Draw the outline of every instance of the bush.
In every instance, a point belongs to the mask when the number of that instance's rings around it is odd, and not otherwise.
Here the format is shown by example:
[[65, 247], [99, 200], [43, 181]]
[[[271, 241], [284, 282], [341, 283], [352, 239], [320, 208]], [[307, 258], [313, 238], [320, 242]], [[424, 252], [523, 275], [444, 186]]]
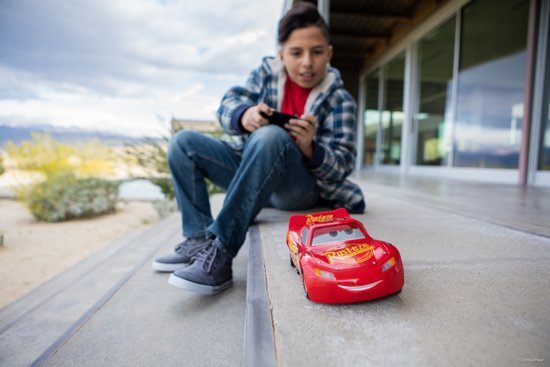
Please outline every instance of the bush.
[[173, 186], [172, 179], [169, 177], [153, 177], [147, 179], [153, 183], [153, 184], [158, 186], [167, 199], [171, 200], [175, 198], [175, 194]]
[[[170, 200], [175, 198], [175, 194], [170, 171], [166, 154], [169, 141], [169, 137], [163, 137], [159, 139], [148, 138], [143, 140], [140, 144], [126, 144], [126, 150], [127, 160], [135, 163], [144, 169], [144, 174], [139, 177], [133, 177], [147, 179], [159, 187], [164, 195]], [[215, 193], [223, 193], [224, 191], [206, 178], [207, 189], [210, 196]]]
[[103, 177], [115, 173], [116, 159], [111, 149], [97, 141], [81, 142], [78, 147], [71, 145], [61, 143], [53, 139], [47, 134], [33, 133], [31, 141], [23, 141], [18, 146], [9, 141], [6, 146], [6, 150], [9, 157], [15, 164], [16, 168], [23, 170], [38, 172], [47, 177], [65, 172], [73, 172], [79, 177]]
[[132, 178], [141, 178], [149, 180], [154, 184], [160, 187], [162, 193], [169, 199], [174, 199], [175, 195], [171, 179], [166, 153], [169, 140], [167, 136], [159, 139], [145, 138], [139, 143], [125, 144], [125, 150], [127, 161], [134, 163], [143, 168], [142, 173]]
[[1, 154], [0, 156], [0, 175], [2, 175], [5, 171], [5, 169], [3, 163], [3, 158]]
[[58, 142], [51, 138], [46, 134], [32, 134], [32, 141], [25, 141], [18, 145], [7, 143], [7, 153], [18, 169], [39, 173], [43, 177], [43, 181], [18, 188], [18, 197], [28, 208], [36, 219], [51, 222], [56, 222], [78, 218], [95, 216], [115, 211], [118, 194], [119, 182], [108, 181], [100, 177], [107, 177], [115, 172], [116, 160], [111, 149], [96, 141], [80, 143], [78, 147]]
[[90, 178], [78, 179], [73, 173], [65, 173], [54, 176], [50, 176], [43, 182], [33, 185], [19, 193], [20, 198], [26, 205], [36, 219], [51, 222], [58, 222], [77, 218], [97, 216], [115, 211], [118, 194], [119, 183], [96, 178]]

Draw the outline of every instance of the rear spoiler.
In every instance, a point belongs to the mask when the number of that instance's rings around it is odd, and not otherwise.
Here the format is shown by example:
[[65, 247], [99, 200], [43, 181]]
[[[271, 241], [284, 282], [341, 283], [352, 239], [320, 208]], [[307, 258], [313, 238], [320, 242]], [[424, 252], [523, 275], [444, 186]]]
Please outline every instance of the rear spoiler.
[[331, 211], [311, 213], [312, 214], [295, 214], [290, 217], [289, 222], [289, 230], [294, 231], [298, 231], [305, 226], [314, 223], [320, 223], [332, 221], [336, 219], [345, 218], [349, 218], [350, 216], [348, 212], [345, 208], [339, 208]]

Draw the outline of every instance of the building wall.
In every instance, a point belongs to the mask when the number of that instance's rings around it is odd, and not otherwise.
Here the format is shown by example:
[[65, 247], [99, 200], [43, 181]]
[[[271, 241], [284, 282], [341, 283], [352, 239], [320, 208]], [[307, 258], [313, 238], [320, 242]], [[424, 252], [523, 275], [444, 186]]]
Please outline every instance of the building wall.
[[548, 0], [474, 0], [470, 1], [456, 0], [447, 3], [414, 29], [400, 41], [373, 60], [360, 78], [359, 96], [360, 148], [358, 160], [363, 169], [391, 170], [405, 174], [416, 174], [521, 184], [524, 172], [520, 169], [522, 160], [529, 163], [526, 177], [529, 184], [549, 184], [550, 162], [549, 90], [548, 31]]
[[198, 120], [180, 119], [172, 118], [170, 123], [171, 127], [171, 133], [173, 134], [181, 130], [188, 130], [200, 132], [205, 133], [221, 133], [222, 130], [218, 122], [209, 120]]

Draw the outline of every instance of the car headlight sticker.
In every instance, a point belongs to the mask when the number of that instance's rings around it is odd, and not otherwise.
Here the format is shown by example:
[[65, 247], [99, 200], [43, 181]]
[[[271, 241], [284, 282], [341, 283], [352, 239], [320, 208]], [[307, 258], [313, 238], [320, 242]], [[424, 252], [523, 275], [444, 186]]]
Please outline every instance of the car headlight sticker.
[[383, 272], [387, 271], [388, 270], [394, 266], [395, 266], [395, 259], [392, 257], [386, 262], [382, 265], [381, 270]]
[[330, 272], [316, 268], [314, 268], [314, 272], [317, 276], [321, 278], [326, 279], [334, 280], [335, 278], [334, 274]]

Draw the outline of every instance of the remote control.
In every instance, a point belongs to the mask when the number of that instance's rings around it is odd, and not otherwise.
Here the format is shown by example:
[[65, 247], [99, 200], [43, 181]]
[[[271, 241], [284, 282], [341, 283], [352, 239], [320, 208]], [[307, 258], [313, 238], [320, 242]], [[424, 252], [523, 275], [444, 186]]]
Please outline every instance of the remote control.
[[276, 125], [284, 129], [284, 125], [289, 122], [290, 119], [294, 119], [299, 117], [297, 116], [283, 113], [275, 111], [273, 111], [271, 116], [270, 116], [263, 112], [260, 112], [260, 115], [265, 118], [272, 124]]

